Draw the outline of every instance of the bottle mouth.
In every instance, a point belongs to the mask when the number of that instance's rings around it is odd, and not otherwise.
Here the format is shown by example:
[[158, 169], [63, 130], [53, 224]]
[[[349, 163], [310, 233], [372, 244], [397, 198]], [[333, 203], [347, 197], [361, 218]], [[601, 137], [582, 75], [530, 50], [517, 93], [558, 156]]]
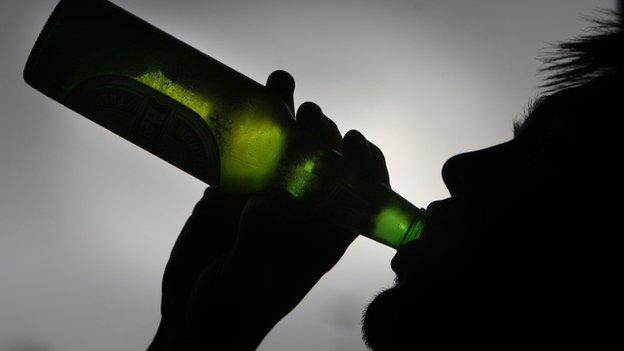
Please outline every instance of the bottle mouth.
[[427, 217], [427, 213], [424, 209], [420, 209], [420, 214], [414, 218], [401, 242], [398, 246], [397, 249], [409, 242], [416, 240], [419, 238], [425, 226]]

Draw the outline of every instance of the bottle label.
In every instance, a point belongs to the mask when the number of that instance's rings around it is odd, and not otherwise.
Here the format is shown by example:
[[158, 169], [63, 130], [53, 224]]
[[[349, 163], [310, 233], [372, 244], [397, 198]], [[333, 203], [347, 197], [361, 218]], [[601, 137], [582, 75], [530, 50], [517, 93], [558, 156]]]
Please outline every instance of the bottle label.
[[107, 75], [89, 79], [75, 86], [66, 97], [63, 104], [91, 120], [201, 180], [214, 186], [219, 180], [219, 157], [218, 148], [213, 134], [204, 120], [192, 110], [166, 95], [131, 78], [114, 75]]

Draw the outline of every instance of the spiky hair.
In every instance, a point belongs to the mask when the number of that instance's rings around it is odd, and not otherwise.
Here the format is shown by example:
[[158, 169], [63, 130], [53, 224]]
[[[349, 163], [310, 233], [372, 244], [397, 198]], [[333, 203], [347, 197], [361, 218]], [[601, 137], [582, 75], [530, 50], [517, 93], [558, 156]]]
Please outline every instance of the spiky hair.
[[553, 49], [542, 58], [544, 65], [540, 70], [541, 74], [545, 75], [545, 80], [541, 87], [551, 92], [584, 84], [595, 78], [624, 73], [624, 15], [620, 6], [620, 11], [601, 11], [600, 17], [589, 19], [594, 24], [585, 34], [571, 40], [553, 44]]

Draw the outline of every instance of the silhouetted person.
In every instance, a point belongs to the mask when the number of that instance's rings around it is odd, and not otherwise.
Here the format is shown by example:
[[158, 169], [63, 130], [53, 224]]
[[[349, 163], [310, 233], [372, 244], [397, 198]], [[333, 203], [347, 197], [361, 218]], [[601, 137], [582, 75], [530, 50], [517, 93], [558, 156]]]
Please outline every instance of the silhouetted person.
[[[376, 296], [362, 319], [365, 341], [374, 350], [413, 350], [434, 342], [439, 345], [451, 343], [489, 345], [504, 349], [524, 343], [532, 348], [574, 346], [590, 341], [592, 350], [619, 333], [620, 298], [616, 293], [622, 273], [615, 259], [619, 257], [620, 216], [617, 210], [620, 158], [617, 154], [624, 97], [624, 31], [620, 17], [618, 23], [603, 23], [594, 34], [560, 45], [558, 56], [546, 60], [548, 93], [533, 103], [524, 121], [516, 125], [514, 139], [489, 148], [454, 156], [443, 166], [442, 177], [452, 197], [430, 204], [428, 222], [421, 238], [400, 248], [391, 263], [397, 275], [396, 286]], [[208, 189], [185, 226], [173, 250], [163, 279], [162, 322], [149, 350], [253, 350], [274, 325], [299, 303], [320, 277], [337, 262], [355, 236], [315, 217], [284, 191], [273, 190], [247, 197], [227, 196], [216, 188]], [[318, 134], [319, 140], [343, 152], [351, 170], [377, 181], [389, 182], [382, 153], [355, 130], [341, 138], [336, 126], [313, 103], [305, 103], [297, 111], [298, 124]], [[266, 85], [292, 107], [293, 79], [280, 70], [271, 74]]]

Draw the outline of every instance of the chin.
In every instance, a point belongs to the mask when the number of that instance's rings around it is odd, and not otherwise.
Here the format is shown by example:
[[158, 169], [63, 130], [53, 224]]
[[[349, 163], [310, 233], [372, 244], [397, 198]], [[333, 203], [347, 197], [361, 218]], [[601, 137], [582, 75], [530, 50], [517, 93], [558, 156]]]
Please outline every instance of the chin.
[[433, 344], [440, 345], [451, 343], [458, 340], [467, 340], [466, 336], [475, 332], [478, 336], [484, 332], [475, 321], [475, 311], [470, 309], [470, 297], [463, 298], [457, 294], [457, 285], [440, 283], [434, 286], [420, 285], [410, 282], [406, 284], [399, 284], [378, 294], [369, 305], [364, 313], [362, 324], [363, 339], [367, 346], [376, 351], [413, 350], [420, 346]]
[[404, 344], [400, 341], [405, 337], [404, 331], [404, 327], [400, 321], [402, 316], [406, 311], [402, 310], [401, 305], [403, 290], [399, 286], [395, 286], [378, 294], [365, 310], [362, 322], [362, 329], [364, 341], [368, 347], [375, 351], [386, 350], [401, 350], [406, 348], [400, 347], [399, 343]]

